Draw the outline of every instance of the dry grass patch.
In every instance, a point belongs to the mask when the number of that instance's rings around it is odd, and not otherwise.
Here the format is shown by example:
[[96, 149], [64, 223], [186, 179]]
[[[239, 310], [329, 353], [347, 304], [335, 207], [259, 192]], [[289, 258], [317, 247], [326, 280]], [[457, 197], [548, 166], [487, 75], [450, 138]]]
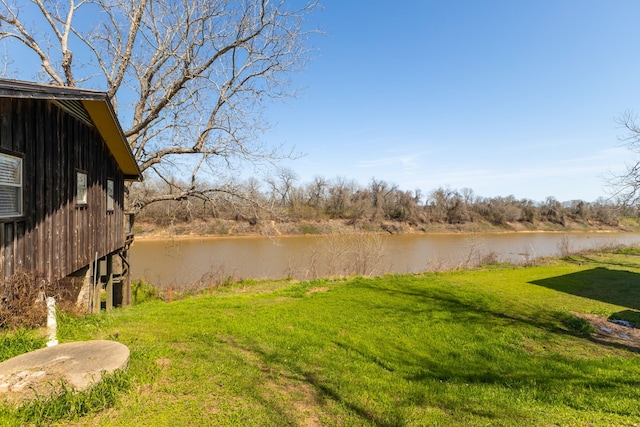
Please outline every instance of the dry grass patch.
[[605, 344], [610, 344], [616, 347], [624, 348], [636, 352], [640, 353], [640, 329], [632, 326], [626, 326], [612, 322], [607, 316], [592, 314], [573, 312], [575, 316], [585, 319], [595, 328], [595, 332], [591, 334], [592, 339], [597, 342]]

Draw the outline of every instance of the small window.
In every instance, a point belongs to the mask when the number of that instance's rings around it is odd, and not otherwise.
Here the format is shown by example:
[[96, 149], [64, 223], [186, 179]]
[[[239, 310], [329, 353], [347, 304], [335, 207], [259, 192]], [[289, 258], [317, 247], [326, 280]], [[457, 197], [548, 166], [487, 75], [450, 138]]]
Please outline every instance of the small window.
[[22, 162], [22, 158], [0, 153], [0, 218], [8, 218], [22, 215]]
[[77, 171], [77, 205], [87, 205], [87, 172]]
[[107, 211], [113, 211], [114, 209], [114, 180], [108, 178], [107, 183]]

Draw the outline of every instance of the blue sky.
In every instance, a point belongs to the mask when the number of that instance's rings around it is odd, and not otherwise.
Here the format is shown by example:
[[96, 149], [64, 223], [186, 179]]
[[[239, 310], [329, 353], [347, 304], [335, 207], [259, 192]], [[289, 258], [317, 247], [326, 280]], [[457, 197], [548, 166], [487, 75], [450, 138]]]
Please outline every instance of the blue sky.
[[304, 72], [294, 75], [294, 84], [304, 89], [302, 97], [269, 107], [268, 116], [274, 128], [265, 135], [266, 140], [294, 145], [305, 156], [287, 165], [306, 183], [318, 175], [330, 179], [343, 176], [365, 185], [375, 176], [406, 190], [420, 189], [426, 194], [437, 187], [470, 188], [479, 196], [512, 196], [540, 201], [550, 195], [562, 201], [577, 199], [592, 201], [606, 194], [604, 174], [621, 171], [633, 156], [617, 142], [623, 133], [615, 119], [628, 109], [640, 111], [640, 0], [556, 0], [410, 1], [399, 3], [376, 0], [361, 2], [323, 0], [323, 9], [310, 21], [328, 34], [313, 39], [317, 55]]
[[610, 172], [621, 173], [634, 156], [617, 141], [624, 134], [615, 119], [628, 110], [640, 111], [640, 0], [418, 0], [401, 2], [320, 0], [323, 6], [308, 22], [309, 27], [322, 29], [327, 35], [311, 37], [315, 58], [304, 71], [293, 75], [293, 84], [302, 90], [299, 98], [268, 105], [266, 114], [273, 127], [262, 137], [269, 143], [292, 146], [305, 156], [283, 164], [297, 173], [300, 183], [309, 182], [315, 177], [352, 179], [365, 186], [375, 177], [406, 190], [420, 189], [424, 195], [439, 187], [468, 188], [483, 197], [510, 196], [541, 201], [550, 195], [561, 201], [579, 199], [590, 201], [607, 196], [604, 177]]

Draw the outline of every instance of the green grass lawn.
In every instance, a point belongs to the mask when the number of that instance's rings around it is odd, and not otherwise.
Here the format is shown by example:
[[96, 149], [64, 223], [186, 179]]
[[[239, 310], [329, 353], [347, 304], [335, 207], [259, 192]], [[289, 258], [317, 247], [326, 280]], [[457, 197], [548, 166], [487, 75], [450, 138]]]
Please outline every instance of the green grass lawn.
[[[164, 426], [339, 426], [501, 426], [640, 425], [640, 361], [635, 353], [623, 345], [600, 343], [576, 328], [572, 312], [635, 317], [640, 309], [640, 258], [633, 250], [611, 255], [591, 255], [529, 268], [501, 267], [441, 273], [302, 282], [248, 282], [170, 303], [155, 301], [93, 317], [60, 319], [60, 342], [94, 339], [113, 339], [128, 345], [132, 352], [129, 371], [102, 387], [109, 390], [93, 398], [63, 396], [52, 403], [39, 402], [17, 410], [5, 407], [0, 414], [0, 425], [18, 425], [22, 422], [65, 425]], [[27, 349], [23, 332], [16, 341]]]

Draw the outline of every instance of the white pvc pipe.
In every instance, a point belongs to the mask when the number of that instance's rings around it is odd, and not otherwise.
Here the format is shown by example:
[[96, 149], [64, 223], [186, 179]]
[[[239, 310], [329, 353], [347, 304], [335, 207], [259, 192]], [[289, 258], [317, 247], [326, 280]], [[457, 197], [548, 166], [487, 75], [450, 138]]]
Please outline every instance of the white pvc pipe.
[[57, 335], [57, 323], [56, 318], [55, 297], [46, 297], [47, 311], [47, 328], [49, 340], [46, 344], [48, 348], [49, 347], [54, 346], [58, 344]]

